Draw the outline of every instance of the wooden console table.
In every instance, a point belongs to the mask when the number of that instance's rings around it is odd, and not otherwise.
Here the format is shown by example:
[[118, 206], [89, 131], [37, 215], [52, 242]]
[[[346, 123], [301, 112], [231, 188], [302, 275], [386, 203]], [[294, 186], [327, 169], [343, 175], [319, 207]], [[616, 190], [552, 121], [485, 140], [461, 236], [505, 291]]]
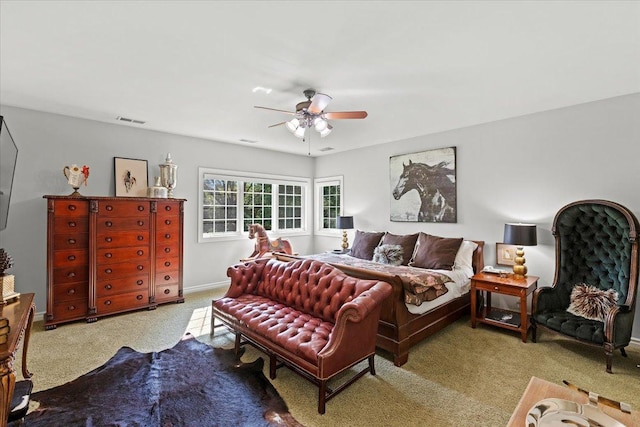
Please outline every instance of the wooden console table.
[[26, 357], [28, 349], [29, 339], [35, 311], [34, 296], [33, 292], [25, 294], [21, 294], [16, 302], [0, 306], [0, 316], [7, 318], [9, 322], [10, 330], [8, 338], [6, 343], [0, 345], [0, 427], [6, 427], [15, 385], [15, 371], [14, 364], [16, 351], [21, 340], [24, 335], [24, 340], [22, 348], [22, 374], [25, 379], [31, 378], [32, 374], [27, 369], [27, 362]]
[[[568, 400], [582, 404], [586, 404], [590, 401], [587, 395], [571, 389], [567, 387], [546, 381], [536, 377], [532, 377], [526, 389], [509, 421], [507, 427], [522, 427], [526, 426], [526, 417], [530, 409], [538, 402], [547, 398], [556, 398]], [[598, 408], [603, 412], [624, 424], [628, 427], [640, 427], [640, 413], [633, 409], [631, 414], [625, 413], [616, 409], [602, 404], [598, 404]], [[590, 390], [596, 393], [597, 390]]]

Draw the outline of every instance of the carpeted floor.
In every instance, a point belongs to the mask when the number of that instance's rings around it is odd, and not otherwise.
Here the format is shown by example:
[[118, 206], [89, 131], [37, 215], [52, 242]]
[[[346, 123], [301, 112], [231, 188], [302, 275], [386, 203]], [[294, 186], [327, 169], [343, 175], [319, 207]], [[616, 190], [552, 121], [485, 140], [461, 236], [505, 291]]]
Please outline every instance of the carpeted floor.
[[[398, 368], [381, 352], [376, 357], [376, 377], [366, 375], [327, 404], [327, 413], [321, 416], [317, 412], [317, 387], [285, 368], [279, 370], [277, 378], [272, 383], [286, 402], [292, 415], [305, 426], [427, 426], [432, 427], [475, 426], [505, 426], [532, 375], [559, 384], [565, 379], [585, 389], [594, 391], [613, 399], [628, 402], [637, 410], [640, 405], [640, 349], [628, 348], [629, 358], [623, 358], [618, 351], [614, 357], [612, 375], [605, 372], [603, 351], [579, 344], [544, 331], [540, 333], [538, 343], [522, 343], [518, 334], [484, 325], [472, 330], [467, 316], [413, 348], [408, 363]], [[199, 340], [217, 347], [233, 347], [233, 335], [218, 327], [212, 339], [209, 334], [211, 300], [224, 294], [222, 290], [187, 294], [185, 303], [160, 306], [157, 310], [136, 312], [102, 319], [92, 325], [81, 322], [61, 326], [51, 331], [44, 331], [42, 322], [36, 322], [31, 339], [28, 362], [28, 369], [34, 373], [34, 391], [43, 390], [68, 382], [106, 362], [120, 347], [129, 346], [140, 352], [150, 352], [172, 347], [187, 331]], [[251, 361], [264, 355], [249, 347], [242, 361]]]

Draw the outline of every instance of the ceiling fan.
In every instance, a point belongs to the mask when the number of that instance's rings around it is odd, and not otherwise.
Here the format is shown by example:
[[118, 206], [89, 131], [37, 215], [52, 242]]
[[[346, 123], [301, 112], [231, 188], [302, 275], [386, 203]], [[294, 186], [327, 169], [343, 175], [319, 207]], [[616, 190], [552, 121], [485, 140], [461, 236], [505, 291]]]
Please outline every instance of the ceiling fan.
[[304, 138], [306, 129], [313, 127], [323, 137], [327, 136], [332, 131], [333, 127], [329, 124], [328, 120], [337, 119], [363, 119], [368, 116], [366, 111], [328, 112], [323, 111], [332, 99], [332, 98], [326, 94], [318, 93], [313, 89], [308, 89], [303, 92], [307, 100], [301, 102], [296, 105], [296, 111], [294, 112], [266, 107], [254, 106], [257, 108], [281, 112], [295, 116], [291, 120], [279, 123], [269, 126], [269, 128], [278, 126], [285, 125], [287, 129], [297, 137]]

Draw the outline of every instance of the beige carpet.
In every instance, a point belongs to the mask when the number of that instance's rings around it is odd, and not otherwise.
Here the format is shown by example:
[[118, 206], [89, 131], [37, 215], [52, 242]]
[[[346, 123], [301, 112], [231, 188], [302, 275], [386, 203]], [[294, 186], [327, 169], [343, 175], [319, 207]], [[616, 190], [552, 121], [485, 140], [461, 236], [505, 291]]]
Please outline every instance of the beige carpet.
[[[317, 414], [317, 387], [285, 368], [279, 370], [273, 384], [287, 403], [293, 416], [307, 427], [318, 426], [481, 426], [494, 427], [505, 426], [532, 375], [560, 384], [564, 379], [613, 399], [629, 402], [637, 410], [640, 405], [640, 350], [628, 349], [629, 358], [623, 358], [618, 351], [614, 357], [613, 375], [605, 373], [603, 352], [544, 331], [540, 334], [538, 343], [522, 343], [518, 334], [484, 325], [472, 330], [467, 316], [412, 349], [408, 363], [399, 368], [381, 353], [376, 356], [376, 377], [367, 375], [328, 403], [325, 416]], [[185, 303], [164, 305], [153, 311], [143, 311], [103, 318], [92, 324], [80, 322], [60, 326], [55, 330], [44, 332], [42, 322], [35, 322], [29, 350], [28, 367], [34, 375], [34, 391], [43, 390], [72, 380], [106, 362], [121, 346], [129, 346], [141, 352], [156, 351], [171, 347], [188, 331], [204, 342], [217, 347], [233, 347], [233, 335], [219, 327], [213, 340], [209, 334], [211, 299], [221, 296], [225, 290], [187, 294]], [[250, 347], [242, 359], [248, 361], [264, 355]]]

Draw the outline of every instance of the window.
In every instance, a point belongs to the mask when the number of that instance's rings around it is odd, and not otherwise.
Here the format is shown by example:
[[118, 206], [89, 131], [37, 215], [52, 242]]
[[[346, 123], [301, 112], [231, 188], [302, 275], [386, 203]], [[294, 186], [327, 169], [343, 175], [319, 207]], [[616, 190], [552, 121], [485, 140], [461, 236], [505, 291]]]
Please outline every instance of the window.
[[334, 235], [337, 232], [336, 227], [336, 218], [342, 213], [343, 199], [342, 194], [343, 180], [342, 176], [317, 179], [315, 180], [316, 200], [317, 209], [316, 212], [316, 234]]
[[236, 238], [247, 232], [250, 224], [259, 223], [267, 230], [282, 234], [307, 233], [307, 221], [304, 214], [308, 211], [309, 180], [305, 178], [257, 174], [200, 168], [199, 233], [199, 241], [207, 241], [220, 238]]

